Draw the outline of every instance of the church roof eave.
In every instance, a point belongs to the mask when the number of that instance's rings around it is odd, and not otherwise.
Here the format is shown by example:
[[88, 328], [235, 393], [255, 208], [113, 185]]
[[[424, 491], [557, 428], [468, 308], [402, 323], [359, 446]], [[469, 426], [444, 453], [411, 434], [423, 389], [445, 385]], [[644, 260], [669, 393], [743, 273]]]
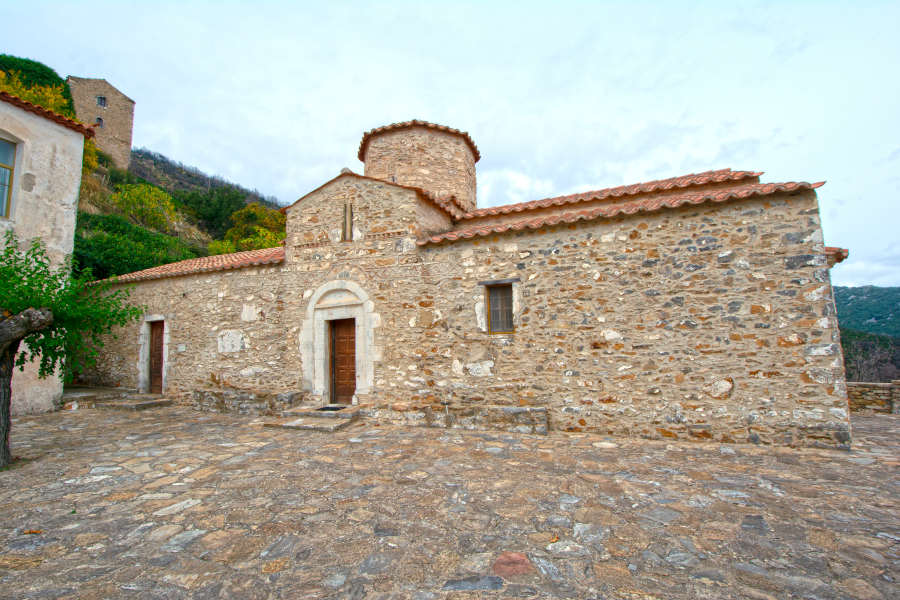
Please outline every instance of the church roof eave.
[[442, 233], [418, 240], [420, 246], [465, 240], [496, 234], [539, 228], [567, 223], [655, 212], [663, 209], [708, 203], [714, 203], [768, 196], [779, 193], [794, 193], [818, 188], [825, 183], [787, 182], [786, 183], [748, 184], [742, 186], [718, 190], [693, 192], [675, 195], [653, 197], [597, 207], [580, 211], [576, 210], [505, 223], [475, 226]]

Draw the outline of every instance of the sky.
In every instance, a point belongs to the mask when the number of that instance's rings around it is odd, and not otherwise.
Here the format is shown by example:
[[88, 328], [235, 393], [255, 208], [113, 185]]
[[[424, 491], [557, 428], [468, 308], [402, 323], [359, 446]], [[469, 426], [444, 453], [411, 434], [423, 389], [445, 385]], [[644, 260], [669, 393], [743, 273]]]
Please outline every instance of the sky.
[[482, 153], [477, 168], [479, 206], [493, 206], [721, 168], [764, 171], [761, 181], [828, 181], [818, 192], [826, 244], [850, 248], [850, 258], [831, 270], [834, 284], [900, 286], [899, 192], [900, 188], [900, 34], [900, 2], [528, 2], [324, 2], [226, 1], [5, 2], [0, 3], [0, 22], [6, 22], [0, 52], [42, 61], [63, 76], [103, 77], [136, 101], [133, 143], [290, 203], [347, 168], [363, 172], [356, 155], [363, 131], [412, 118], [436, 122], [469, 132]]

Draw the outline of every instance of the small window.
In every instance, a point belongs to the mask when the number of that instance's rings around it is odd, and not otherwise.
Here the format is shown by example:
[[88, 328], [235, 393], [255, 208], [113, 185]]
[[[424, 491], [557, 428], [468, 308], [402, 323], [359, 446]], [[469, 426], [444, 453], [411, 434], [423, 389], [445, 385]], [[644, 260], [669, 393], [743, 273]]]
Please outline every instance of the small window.
[[101, 117], [97, 117], [95, 121], [96, 124], [99, 128], [103, 128], [104, 126], [104, 122], [102, 118]]
[[11, 206], [16, 145], [8, 141], [0, 139], [0, 217], [9, 218]]
[[105, 96], [97, 96], [96, 98], [97, 106], [102, 107], [107, 107], [107, 100]]
[[352, 227], [353, 229], [353, 208], [351, 204], [345, 204], [344, 207], [341, 241], [352, 241], [353, 237]]
[[488, 329], [489, 333], [513, 333], [513, 302], [512, 283], [504, 284], [486, 286], [488, 303]]

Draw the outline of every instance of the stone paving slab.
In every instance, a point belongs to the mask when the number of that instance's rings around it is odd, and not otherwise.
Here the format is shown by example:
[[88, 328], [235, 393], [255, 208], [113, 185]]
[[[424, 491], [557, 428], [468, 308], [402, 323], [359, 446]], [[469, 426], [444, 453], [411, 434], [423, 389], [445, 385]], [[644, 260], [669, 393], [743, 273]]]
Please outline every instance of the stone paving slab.
[[845, 451], [659, 442], [554, 434], [549, 436], [376, 426], [367, 421], [333, 434], [262, 427], [243, 418], [172, 407], [135, 412], [73, 411], [14, 419], [12, 453], [24, 459], [0, 474], [0, 598], [544, 598], [751, 598], [886, 599], [899, 597], [900, 514], [898, 507], [900, 416], [861, 417], [854, 421], [854, 451]]

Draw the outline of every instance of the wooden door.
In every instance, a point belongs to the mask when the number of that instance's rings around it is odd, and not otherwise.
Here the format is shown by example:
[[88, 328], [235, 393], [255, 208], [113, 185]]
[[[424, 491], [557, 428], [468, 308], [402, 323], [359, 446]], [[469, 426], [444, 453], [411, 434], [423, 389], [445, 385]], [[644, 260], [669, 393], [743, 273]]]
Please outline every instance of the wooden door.
[[154, 321], [150, 323], [150, 341], [149, 372], [150, 378], [149, 393], [162, 394], [163, 354], [163, 345], [164, 321]]
[[331, 374], [331, 403], [351, 404], [356, 384], [355, 361], [355, 319], [330, 320]]

